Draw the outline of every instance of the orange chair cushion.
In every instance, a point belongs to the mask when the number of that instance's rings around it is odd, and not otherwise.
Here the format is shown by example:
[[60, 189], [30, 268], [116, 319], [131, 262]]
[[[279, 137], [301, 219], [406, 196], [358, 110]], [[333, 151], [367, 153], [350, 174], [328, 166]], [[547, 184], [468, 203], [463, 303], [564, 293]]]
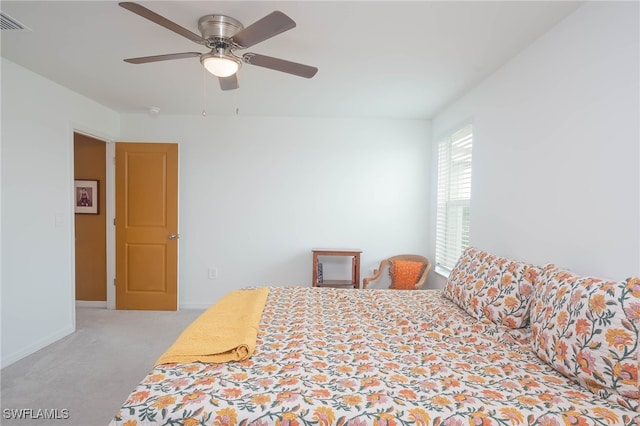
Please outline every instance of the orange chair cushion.
[[392, 288], [397, 289], [406, 289], [410, 290], [414, 289], [416, 284], [420, 278], [425, 267], [425, 264], [421, 262], [411, 261], [405, 261], [399, 260], [393, 262], [392, 268], [390, 270], [393, 286], [392, 284]]

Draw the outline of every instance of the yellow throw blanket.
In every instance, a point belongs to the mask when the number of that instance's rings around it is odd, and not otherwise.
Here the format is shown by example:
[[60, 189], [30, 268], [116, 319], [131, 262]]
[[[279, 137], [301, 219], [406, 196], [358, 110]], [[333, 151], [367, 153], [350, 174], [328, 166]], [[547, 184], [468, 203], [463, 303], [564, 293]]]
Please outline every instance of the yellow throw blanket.
[[190, 325], [186, 328], [174, 343], [158, 360], [155, 365], [170, 363], [208, 362], [215, 363], [244, 360], [250, 357], [255, 350], [259, 324], [268, 294], [268, 287], [251, 290], [240, 290], [229, 293], [208, 309]]

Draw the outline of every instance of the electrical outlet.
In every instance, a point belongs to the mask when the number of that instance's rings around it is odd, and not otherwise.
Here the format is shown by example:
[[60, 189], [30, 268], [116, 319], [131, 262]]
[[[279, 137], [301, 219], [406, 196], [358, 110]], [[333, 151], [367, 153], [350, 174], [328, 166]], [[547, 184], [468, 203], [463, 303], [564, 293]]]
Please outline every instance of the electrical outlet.
[[208, 271], [208, 279], [213, 280], [217, 279], [217, 277], [218, 271], [217, 273], [217, 268], [209, 268]]

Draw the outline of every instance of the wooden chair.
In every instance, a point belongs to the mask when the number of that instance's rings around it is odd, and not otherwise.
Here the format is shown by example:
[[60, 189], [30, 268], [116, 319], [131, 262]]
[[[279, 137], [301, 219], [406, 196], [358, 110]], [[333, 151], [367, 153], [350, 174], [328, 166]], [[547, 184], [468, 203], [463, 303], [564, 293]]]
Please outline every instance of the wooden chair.
[[383, 270], [388, 267], [389, 275], [391, 279], [390, 289], [399, 289], [414, 290], [422, 288], [426, 281], [429, 272], [431, 268], [431, 262], [425, 257], [419, 255], [409, 254], [405, 254], [395, 256], [382, 260], [380, 266], [375, 273], [373, 277], [364, 278], [363, 283], [363, 289], [366, 289], [369, 285], [382, 277]]

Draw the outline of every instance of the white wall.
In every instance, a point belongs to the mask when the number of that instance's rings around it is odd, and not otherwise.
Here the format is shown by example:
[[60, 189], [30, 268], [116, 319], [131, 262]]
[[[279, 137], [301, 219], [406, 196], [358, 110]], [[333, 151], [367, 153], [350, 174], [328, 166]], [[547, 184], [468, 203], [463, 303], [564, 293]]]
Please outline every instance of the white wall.
[[73, 242], [74, 215], [72, 209], [73, 175], [73, 130], [77, 129], [101, 137], [114, 139], [119, 133], [119, 117], [117, 113], [45, 79], [3, 58], [1, 64], [2, 102], [2, 236], [1, 326], [2, 332], [2, 367], [9, 364], [72, 332], [75, 326], [74, 307], [75, 300]]
[[471, 244], [498, 254], [541, 264], [551, 262], [579, 273], [619, 279], [640, 274], [640, 251], [639, 104], [640, 48], [639, 2], [596, 2], [587, 3], [521, 53], [487, 80], [436, 116], [433, 121], [434, 147], [438, 137], [470, 117], [474, 124], [473, 181], [472, 191]]
[[[309, 285], [311, 274], [311, 248], [327, 246], [362, 248], [364, 277], [381, 258], [403, 252], [425, 253], [432, 258], [428, 189], [432, 175], [431, 135], [438, 137], [470, 117], [475, 124], [472, 223], [472, 244], [496, 253], [537, 263], [554, 262], [577, 272], [615, 278], [640, 274], [639, 91], [638, 3], [587, 3], [479, 86], [437, 115], [432, 126], [426, 121], [302, 118], [206, 117], [126, 115], [119, 118], [116, 113], [2, 59], [2, 293], [2, 366], [6, 365], [73, 331], [73, 290], [72, 133], [75, 128], [108, 140], [180, 142], [180, 306], [185, 307], [207, 306], [227, 291], [249, 285]], [[207, 268], [218, 267], [218, 280], [207, 280]]]
[[[180, 142], [180, 219], [179, 304], [183, 307], [207, 306], [228, 291], [250, 285], [311, 285], [311, 249], [319, 247], [362, 248], [362, 276], [368, 276], [382, 258], [405, 252], [427, 253], [429, 249], [429, 202], [430, 124], [426, 121], [296, 118], [150, 116], [141, 113], [122, 116], [122, 141]], [[208, 267], [218, 268], [218, 278], [212, 281], [207, 278]]]

